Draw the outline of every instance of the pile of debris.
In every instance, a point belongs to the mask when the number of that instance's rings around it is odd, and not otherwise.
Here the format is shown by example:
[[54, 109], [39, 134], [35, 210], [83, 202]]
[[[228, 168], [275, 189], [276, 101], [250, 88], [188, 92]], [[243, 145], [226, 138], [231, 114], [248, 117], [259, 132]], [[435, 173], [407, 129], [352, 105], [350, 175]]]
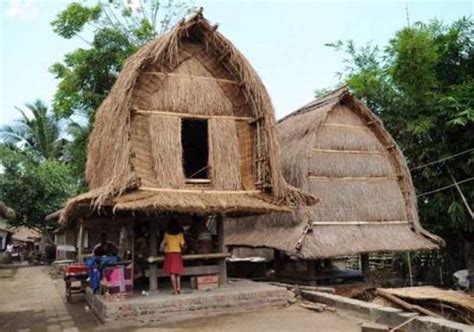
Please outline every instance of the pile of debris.
[[418, 313], [424, 315], [435, 317], [442, 317], [451, 320], [470, 325], [474, 325], [474, 297], [461, 291], [445, 290], [430, 286], [418, 286], [420, 287], [396, 288], [378, 288], [375, 292], [376, 297], [371, 302], [403, 309], [409, 311]]

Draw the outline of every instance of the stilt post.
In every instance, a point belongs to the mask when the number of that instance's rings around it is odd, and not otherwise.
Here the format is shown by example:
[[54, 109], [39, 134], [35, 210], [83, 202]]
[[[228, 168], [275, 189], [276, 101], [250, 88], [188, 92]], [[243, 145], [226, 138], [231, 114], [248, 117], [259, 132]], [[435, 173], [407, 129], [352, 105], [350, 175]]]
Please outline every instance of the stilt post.
[[369, 254], [364, 253], [366, 254], [360, 254], [361, 270], [365, 280], [368, 280], [370, 277], [370, 271]]
[[[150, 220], [149, 231], [150, 253], [150, 257], [156, 257], [158, 254], [157, 231], [157, 222], [154, 220]], [[149, 264], [149, 291], [156, 291], [158, 290], [157, 267], [156, 263]]]
[[[226, 252], [225, 248], [224, 237], [224, 217], [222, 214], [218, 214], [217, 217], [217, 222], [216, 224], [218, 240], [218, 252], [220, 253], [224, 253]], [[219, 261], [219, 280], [220, 286], [226, 285], [227, 283], [227, 269], [226, 262], [225, 258]]]
[[77, 250], [77, 256], [76, 260], [79, 262], [80, 262], [82, 258], [83, 246], [83, 219], [80, 219], [78, 220], [79, 226], [77, 237], [77, 244], [76, 242]]
[[410, 252], [407, 252], [407, 262], [409, 275], [410, 287], [413, 287], [413, 275], [412, 270], [411, 259]]

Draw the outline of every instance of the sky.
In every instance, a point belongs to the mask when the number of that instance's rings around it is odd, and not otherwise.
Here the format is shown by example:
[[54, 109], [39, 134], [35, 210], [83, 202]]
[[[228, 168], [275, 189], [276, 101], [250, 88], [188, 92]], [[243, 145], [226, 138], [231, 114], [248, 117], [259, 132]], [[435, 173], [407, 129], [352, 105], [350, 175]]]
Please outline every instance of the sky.
[[[359, 45], [370, 43], [384, 46], [396, 31], [407, 25], [407, 7], [409, 22], [426, 21], [436, 18], [449, 23], [463, 16], [473, 16], [474, 1], [383, 1], [344, 1], [340, 0], [312, 1], [291, 1], [275, 0], [269, 1], [195, 0], [195, 5], [204, 7], [204, 15], [212, 22], [219, 23], [219, 31], [229, 38], [249, 60], [261, 77], [275, 105], [276, 117], [280, 118], [312, 100], [316, 89], [333, 87], [339, 82], [336, 73], [344, 69], [343, 56], [324, 44], [340, 40], [352, 40]], [[20, 116], [16, 108], [39, 98], [50, 104], [58, 82], [48, 70], [51, 65], [62, 60], [67, 53], [87, 45], [79, 39], [65, 40], [55, 34], [49, 22], [72, 1], [58, 0], [0, 0], [0, 125], [10, 122]]]

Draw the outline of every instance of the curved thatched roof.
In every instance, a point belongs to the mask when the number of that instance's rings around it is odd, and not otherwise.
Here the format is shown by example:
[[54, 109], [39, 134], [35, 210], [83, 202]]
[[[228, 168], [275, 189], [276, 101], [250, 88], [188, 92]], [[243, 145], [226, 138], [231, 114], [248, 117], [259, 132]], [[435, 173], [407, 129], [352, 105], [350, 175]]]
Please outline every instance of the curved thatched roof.
[[419, 223], [415, 193], [410, 174], [402, 153], [379, 119], [344, 87], [308, 104], [280, 121], [279, 129], [282, 145], [282, 164], [285, 179], [291, 184], [308, 191], [321, 199], [321, 203], [311, 207], [298, 209], [291, 217], [279, 214], [258, 217], [261, 221], [250, 224], [241, 219], [228, 226], [226, 244], [233, 245], [276, 248], [306, 258], [320, 258], [379, 251], [402, 251], [438, 248], [442, 240], [422, 229]]
[[0, 218], [10, 219], [15, 217], [15, 211], [7, 206], [4, 202], [0, 201]]
[[[67, 219], [80, 204], [92, 204], [96, 206], [115, 204], [112, 200], [121, 195], [145, 187], [181, 189], [186, 187], [181, 168], [180, 132], [181, 124], [179, 118], [165, 115], [180, 112], [185, 115], [213, 116], [220, 117], [215, 121], [209, 120], [209, 136], [218, 135], [221, 142], [227, 141], [227, 145], [211, 146], [219, 155], [211, 171], [221, 189], [234, 191], [255, 189], [253, 181], [248, 186], [240, 187], [245, 182], [244, 175], [239, 175], [239, 165], [234, 162], [239, 153], [239, 144], [236, 140], [247, 134], [235, 123], [234, 118], [247, 119], [261, 130], [258, 161], [262, 164], [261, 180], [258, 184], [266, 196], [254, 196], [264, 204], [256, 210], [266, 210], [269, 204], [285, 205], [314, 204], [317, 199], [287, 184], [282, 177], [279, 160], [279, 150], [276, 128], [271, 100], [261, 80], [245, 57], [199, 13], [192, 18], [177, 25], [169, 32], [146, 45], [127, 60], [110, 93], [99, 108], [95, 119], [94, 128], [89, 139], [86, 177], [91, 191], [70, 201], [61, 216]], [[202, 208], [199, 212], [209, 212], [231, 206], [234, 210], [245, 209], [250, 196], [239, 202], [236, 195], [226, 197], [224, 193], [220, 202], [210, 196], [189, 198]], [[146, 202], [136, 202], [132, 209], [165, 208], [161, 203], [172, 199], [167, 192], [162, 191]], [[219, 163], [225, 163], [228, 167], [226, 173], [216, 174], [221, 169]], [[181, 200], [177, 210], [189, 209], [185, 201]], [[152, 113], [159, 113], [164, 116], [146, 117]], [[244, 151], [250, 159], [255, 158], [251, 153]], [[249, 204], [249, 212], [253, 211], [254, 203]], [[207, 201], [213, 208], [207, 209]], [[137, 135], [145, 131], [146, 135]], [[274, 205], [273, 211], [279, 208]]]

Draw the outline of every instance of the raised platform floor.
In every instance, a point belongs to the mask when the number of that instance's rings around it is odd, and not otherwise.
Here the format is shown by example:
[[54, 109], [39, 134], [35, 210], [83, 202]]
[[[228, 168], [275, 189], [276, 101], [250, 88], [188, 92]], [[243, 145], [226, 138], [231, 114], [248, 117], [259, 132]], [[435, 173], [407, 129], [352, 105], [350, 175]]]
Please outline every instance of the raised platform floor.
[[86, 300], [91, 309], [102, 322], [110, 326], [117, 325], [123, 326], [156, 325], [181, 321], [201, 317], [213, 316], [222, 314], [248, 311], [272, 307], [283, 307], [287, 302], [287, 293], [286, 289], [262, 283], [253, 282], [248, 280], [230, 280], [226, 286], [216, 289], [205, 291], [200, 291], [183, 288], [181, 295], [173, 295], [170, 289], [165, 289], [149, 295], [135, 294], [116, 300], [99, 295], [94, 295], [89, 288], [86, 293]]

